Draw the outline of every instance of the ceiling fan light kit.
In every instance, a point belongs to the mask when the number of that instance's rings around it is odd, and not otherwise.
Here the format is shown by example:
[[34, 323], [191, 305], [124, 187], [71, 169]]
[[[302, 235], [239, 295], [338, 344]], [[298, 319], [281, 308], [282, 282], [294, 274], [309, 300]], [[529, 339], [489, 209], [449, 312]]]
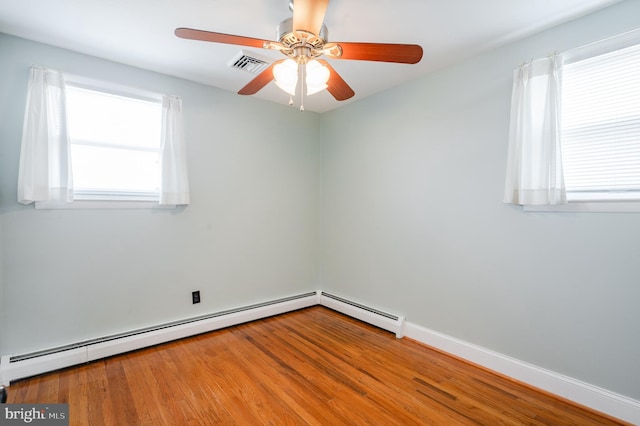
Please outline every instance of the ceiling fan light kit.
[[327, 67], [323, 66], [316, 60], [311, 60], [306, 64], [305, 71], [306, 76], [305, 80], [307, 87], [306, 94], [312, 95], [321, 91], [328, 87], [327, 83], [330, 77], [330, 72]]
[[275, 61], [241, 89], [238, 93], [242, 95], [251, 95], [256, 93], [274, 79], [278, 87], [290, 95], [290, 104], [293, 104], [293, 97], [296, 93], [298, 82], [303, 81], [300, 86], [301, 98], [301, 110], [305, 110], [302, 104], [306, 85], [306, 95], [311, 95], [326, 89], [336, 100], [341, 101], [351, 98], [355, 93], [352, 89], [326, 60], [315, 59], [324, 55], [332, 59], [342, 59], [414, 64], [421, 60], [423, 52], [419, 45], [411, 44], [366, 43], [354, 42], [328, 42], [328, 29], [323, 23], [329, 0], [296, 0], [288, 5], [293, 12], [293, 17], [283, 20], [276, 30], [278, 41], [273, 41], [186, 28], [177, 28], [174, 33], [181, 38], [229, 44], [274, 50], [278, 50], [289, 58]]
[[277, 86], [290, 95], [294, 95], [298, 80], [298, 65], [293, 59], [287, 59], [275, 65], [273, 69], [273, 75]]
[[[307, 87], [306, 94], [312, 95], [326, 89], [330, 74], [328, 68], [322, 65], [317, 60], [310, 60], [305, 63], [298, 63], [292, 59], [287, 59], [275, 65], [273, 69], [273, 75], [277, 86], [290, 95], [295, 95], [297, 83], [300, 74], [304, 73], [305, 77], [305, 82]], [[299, 67], [304, 67], [302, 73]]]

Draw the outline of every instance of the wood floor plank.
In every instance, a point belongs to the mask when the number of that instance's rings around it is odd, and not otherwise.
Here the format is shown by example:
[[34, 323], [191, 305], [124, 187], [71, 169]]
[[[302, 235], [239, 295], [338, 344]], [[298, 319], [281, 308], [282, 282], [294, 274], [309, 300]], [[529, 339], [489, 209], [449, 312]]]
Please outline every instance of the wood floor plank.
[[205, 425], [209, 424], [240, 425], [336, 425], [340, 424], [431, 425], [620, 425], [624, 423], [539, 391], [408, 339], [396, 339], [394, 335], [322, 307], [314, 307], [200, 335], [16, 382], [9, 389], [9, 403], [69, 403], [70, 425]]

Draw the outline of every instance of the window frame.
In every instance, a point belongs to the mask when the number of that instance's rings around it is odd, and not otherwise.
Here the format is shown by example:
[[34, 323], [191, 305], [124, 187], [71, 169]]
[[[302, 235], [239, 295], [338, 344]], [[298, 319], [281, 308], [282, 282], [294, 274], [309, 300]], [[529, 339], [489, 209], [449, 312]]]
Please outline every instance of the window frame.
[[[609, 213], [640, 213], [640, 202], [637, 198], [625, 199], [623, 195], [615, 193], [608, 198], [603, 190], [596, 196], [590, 196], [586, 193], [581, 193], [579, 197], [568, 199], [567, 204], [545, 205], [523, 205], [523, 211], [534, 212], [586, 212]], [[618, 35], [614, 36], [560, 53], [565, 65], [577, 62], [625, 48], [640, 44], [640, 28]]]
[[[35, 201], [35, 208], [44, 210], [53, 209], [175, 209], [176, 205], [159, 205], [160, 192], [141, 191], [79, 190], [74, 188], [74, 201], [68, 202], [59, 200]], [[162, 100], [162, 94], [106, 81], [94, 79], [78, 75], [64, 73], [65, 86], [77, 88], [128, 98], [161, 104]]]

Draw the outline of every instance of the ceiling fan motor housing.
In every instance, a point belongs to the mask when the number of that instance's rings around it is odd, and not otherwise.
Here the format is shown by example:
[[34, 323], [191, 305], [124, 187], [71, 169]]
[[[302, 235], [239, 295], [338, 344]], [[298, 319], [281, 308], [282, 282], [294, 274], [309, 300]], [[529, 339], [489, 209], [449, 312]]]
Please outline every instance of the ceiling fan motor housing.
[[288, 47], [291, 51], [282, 50], [286, 55], [296, 58], [303, 52], [309, 58], [313, 58], [323, 54], [322, 50], [328, 39], [328, 31], [326, 25], [322, 25], [318, 35], [302, 30], [293, 30], [293, 18], [288, 18], [281, 22], [278, 26], [276, 31], [276, 35], [279, 42]]

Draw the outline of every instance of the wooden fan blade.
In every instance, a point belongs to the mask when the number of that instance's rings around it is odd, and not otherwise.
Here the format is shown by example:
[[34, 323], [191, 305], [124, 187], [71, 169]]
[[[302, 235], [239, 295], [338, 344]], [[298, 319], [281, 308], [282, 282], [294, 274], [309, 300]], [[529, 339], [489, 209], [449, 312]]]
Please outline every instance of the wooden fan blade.
[[364, 43], [353, 42], [338, 42], [325, 45], [325, 49], [333, 47], [335, 45], [339, 46], [342, 51], [341, 56], [330, 51], [325, 54], [336, 59], [361, 60], [399, 63], [414, 64], [419, 62], [423, 55], [423, 50], [421, 46], [413, 44]]
[[326, 60], [319, 60], [317, 61], [328, 68], [330, 72], [330, 77], [327, 83], [327, 90], [336, 100], [341, 101], [347, 100], [355, 95], [355, 93], [353, 90], [336, 71]]
[[175, 35], [181, 38], [188, 39], [212, 42], [245, 46], [251, 47], [262, 48], [271, 41], [247, 37], [227, 34], [186, 28], [177, 28], [175, 31]]
[[305, 31], [315, 35], [319, 35], [324, 19], [329, 0], [294, 0], [293, 13], [293, 30]]
[[264, 87], [270, 82], [274, 79], [273, 72], [273, 67], [278, 64], [282, 62], [287, 59], [281, 59], [273, 62], [269, 67], [264, 70], [257, 76], [241, 89], [237, 94], [244, 95], [252, 95], [256, 93]]

